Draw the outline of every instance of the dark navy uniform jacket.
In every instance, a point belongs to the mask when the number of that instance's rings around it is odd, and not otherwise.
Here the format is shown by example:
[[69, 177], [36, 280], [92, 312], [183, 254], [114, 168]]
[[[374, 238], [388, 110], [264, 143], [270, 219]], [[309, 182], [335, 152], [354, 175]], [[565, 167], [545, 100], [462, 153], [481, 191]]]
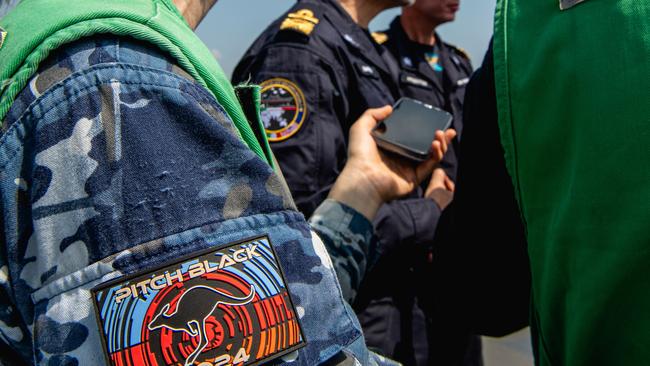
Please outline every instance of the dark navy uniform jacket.
[[[234, 84], [245, 82], [261, 83], [270, 105], [275, 102], [269, 94], [275, 84], [293, 84], [278, 91], [296, 96], [284, 105], [288, 109], [297, 107], [303, 97], [307, 111], [290, 123], [282, 122], [295, 129], [290, 136], [276, 138], [268, 128], [266, 133], [299, 208], [307, 217], [324, 200], [345, 163], [347, 152], [347, 138], [349, 127], [367, 109], [392, 104], [400, 97], [398, 79], [399, 65], [386, 49], [375, 42], [368, 31], [358, 26], [335, 0], [304, 0], [296, 3], [293, 8], [266, 29], [245, 54], [233, 73]], [[439, 207], [431, 200], [422, 198], [422, 189], [409, 198], [392, 202], [383, 206], [375, 225], [384, 227], [382, 241], [378, 253], [386, 253], [401, 242], [426, 243], [432, 240], [440, 213]], [[312, 30], [285, 28], [286, 24], [292, 25], [296, 18], [309, 18], [305, 12], [313, 13]], [[267, 123], [273, 118], [271, 113], [266, 118]], [[263, 118], [271, 110], [263, 111]], [[388, 215], [394, 219], [385, 220]]]
[[[448, 214], [441, 215], [432, 200], [418, 198], [402, 200], [411, 204], [411, 212], [401, 211], [402, 206], [388, 205], [382, 207], [374, 224], [381, 248], [391, 251], [391, 255], [384, 255], [367, 275], [355, 305], [366, 336], [367, 345], [380, 349], [383, 354], [409, 365], [450, 364], [480, 365], [480, 344], [468, 331], [439, 320], [433, 313], [437, 312], [439, 299], [431, 284], [435, 279], [431, 266], [433, 244], [438, 245], [440, 232], [448, 225]], [[437, 45], [435, 49], [411, 41], [404, 31], [397, 16], [387, 31], [374, 34], [375, 38], [390, 51], [399, 65], [398, 83], [401, 95], [422, 101], [451, 113], [454, 118], [452, 126], [459, 132], [441, 164], [450, 178], [455, 182], [460, 139], [463, 128], [463, 102], [466, 85], [472, 72], [472, 66], [464, 52], [446, 43], [436, 34]], [[419, 222], [422, 228], [412, 236], [404, 235], [405, 230], [394, 230], [395, 227], [407, 227], [403, 223], [408, 221]], [[437, 62], [426, 59], [434, 50], [438, 58]], [[414, 196], [422, 197], [422, 189]]]
[[[325, 199], [336, 178], [343, 168], [347, 154], [347, 137], [349, 128], [366, 109], [393, 104], [397, 96], [397, 86], [386, 60], [387, 52], [374, 42], [368, 31], [358, 26], [335, 0], [304, 0], [296, 3], [294, 7], [267, 28], [245, 54], [233, 73], [233, 84], [250, 81], [264, 86], [266, 81], [284, 79], [292, 83], [287, 92], [295, 95], [294, 102], [288, 101], [288, 107], [295, 107], [295, 100], [304, 97], [307, 111], [290, 124], [295, 129], [291, 136], [274, 138], [267, 128], [272, 148], [279, 162], [300, 210], [307, 216]], [[291, 16], [307, 10], [317, 24], [307, 22], [314, 29], [302, 31], [291, 28], [281, 29], [287, 20], [291, 26]]]
[[[347, 138], [349, 127], [366, 109], [394, 103], [400, 96], [400, 66], [397, 60], [383, 47], [374, 42], [368, 31], [358, 26], [335, 0], [304, 0], [298, 2], [285, 14], [269, 26], [247, 51], [233, 73], [233, 84], [248, 82], [262, 84], [262, 117], [272, 147], [299, 208], [305, 215], [309, 215], [326, 196], [345, 163], [347, 152]], [[426, 258], [421, 249], [432, 242], [441, 210], [433, 200], [422, 198], [424, 190], [420, 189], [410, 197], [383, 206], [375, 223], [380, 245], [377, 252], [393, 259], [396, 247], [408, 257], [410, 253], [420, 261]], [[411, 264], [401, 260], [396, 275], [386, 279], [384, 289], [393, 293], [409, 287], [409, 278], [400, 272]], [[453, 53], [467, 70], [459, 78], [460, 70], [453, 75], [454, 82], [467, 77], [471, 69], [461, 54]], [[417, 98], [438, 106], [444, 105], [430, 100], [437, 92], [431, 81], [430, 96]], [[388, 324], [388, 319], [379, 319], [380, 324]], [[453, 70], [456, 65], [449, 64], [448, 69]]]
[[383, 44], [399, 62], [399, 86], [401, 96], [413, 98], [424, 102], [447, 111], [453, 115], [452, 128], [456, 129], [458, 135], [442, 163], [447, 173], [455, 182], [456, 174], [458, 146], [463, 127], [463, 102], [466, 88], [473, 70], [469, 59], [465, 52], [450, 44], [443, 42], [440, 36], [436, 34], [437, 45], [440, 52], [438, 64], [442, 67], [442, 73], [437, 73], [425, 58], [422, 46], [410, 40], [402, 28], [399, 16], [392, 21], [389, 30], [384, 34], [388, 37]]

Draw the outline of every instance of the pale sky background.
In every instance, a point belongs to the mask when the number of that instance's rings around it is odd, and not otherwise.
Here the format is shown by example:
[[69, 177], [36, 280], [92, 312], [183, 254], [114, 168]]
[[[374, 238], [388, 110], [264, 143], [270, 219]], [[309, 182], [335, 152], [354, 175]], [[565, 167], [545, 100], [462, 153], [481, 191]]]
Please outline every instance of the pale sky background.
[[[204, 41], [217, 57], [228, 77], [243, 54], [262, 31], [275, 19], [291, 7], [295, 0], [219, 0], [197, 30], [199, 37]], [[461, 0], [461, 6], [455, 22], [443, 25], [438, 30], [445, 42], [454, 44], [464, 49], [470, 54], [474, 67], [478, 67], [482, 60], [492, 33], [493, 16], [496, 0]], [[399, 13], [399, 9], [391, 9], [379, 15], [370, 25], [371, 30], [380, 30], [386, 28], [394, 16]]]

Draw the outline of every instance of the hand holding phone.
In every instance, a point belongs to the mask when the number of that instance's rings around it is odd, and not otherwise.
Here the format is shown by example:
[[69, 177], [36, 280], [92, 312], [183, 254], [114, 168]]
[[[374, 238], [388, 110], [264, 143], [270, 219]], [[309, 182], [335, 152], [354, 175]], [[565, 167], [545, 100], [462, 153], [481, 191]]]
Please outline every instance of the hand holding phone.
[[328, 197], [355, 209], [371, 221], [382, 204], [403, 196], [411, 192], [425, 179], [430, 176], [435, 167], [440, 161], [447, 150], [448, 144], [455, 136], [455, 132], [452, 128], [444, 132], [437, 132], [435, 142], [430, 143], [433, 151], [431, 158], [417, 164], [395, 155], [383, 154], [380, 150], [371, 134], [378, 122], [387, 119], [393, 108], [386, 106], [382, 108], [367, 110], [352, 126], [350, 130], [348, 149], [348, 159], [346, 165], [333, 186]]
[[385, 150], [392, 152], [411, 160], [421, 162], [429, 158], [431, 153], [431, 146], [437, 130], [444, 131], [450, 127], [453, 119], [452, 115], [445, 111], [410, 98], [401, 98], [393, 107], [393, 113], [372, 130], [372, 134], [378, 146]]

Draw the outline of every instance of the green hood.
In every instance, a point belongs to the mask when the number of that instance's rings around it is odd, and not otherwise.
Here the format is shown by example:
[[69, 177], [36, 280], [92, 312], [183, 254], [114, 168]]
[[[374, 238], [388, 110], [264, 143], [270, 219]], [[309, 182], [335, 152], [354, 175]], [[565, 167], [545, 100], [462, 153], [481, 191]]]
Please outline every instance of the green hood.
[[59, 0], [24, 0], [0, 21], [0, 27], [6, 31], [5, 41], [0, 50], [0, 122], [4, 119], [16, 97], [36, 71], [39, 65], [50, 53], [63, 45], [81, 38], [104, 33], [132, 37], [155, 45], [175, 59], [179, 65], [200, 84], [213, 94], [232, 119], [243, 140], [253, 152], [272, 165], [267, 143], [263, 141], [264, 148], [258, 142], [230, 83], [211, 53], [190, 28], [170, 0], [85, 0], [81, 1]]

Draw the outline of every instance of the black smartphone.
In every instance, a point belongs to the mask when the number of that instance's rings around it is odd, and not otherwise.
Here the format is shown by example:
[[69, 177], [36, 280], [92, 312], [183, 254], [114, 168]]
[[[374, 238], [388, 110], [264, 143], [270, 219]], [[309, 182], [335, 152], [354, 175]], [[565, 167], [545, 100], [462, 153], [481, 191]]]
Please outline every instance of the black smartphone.
[[379, 147], [414, 161], [421, 162], [429, 158], [431, 153], [431, 146], [437, 130], [445, 131], [451, 125], [453, 118], [451, 114], [443, 110], [413, 99], [404, 97], [397, 101], [393, 108], [393, 113], [385, 120], [381, 122], [372, 130], [372, 134]]

